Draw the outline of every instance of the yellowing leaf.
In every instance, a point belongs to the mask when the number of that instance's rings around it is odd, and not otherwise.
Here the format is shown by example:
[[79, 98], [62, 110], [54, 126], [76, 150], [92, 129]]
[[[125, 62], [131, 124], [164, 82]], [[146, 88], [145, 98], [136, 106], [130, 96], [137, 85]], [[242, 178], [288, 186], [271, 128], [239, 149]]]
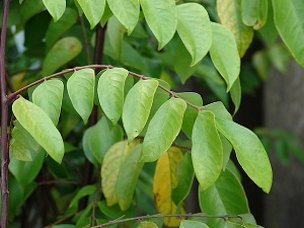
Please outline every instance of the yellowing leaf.
[[252, 41], [253, 37], [253, 30], [252, 28], [247, 26], [242, 22], [241, 9], [241, 0], [223, 0], [221, 1], [217, 1], [217, 9], [218, 15], [222, 24], [225, 26], [234, 34], [238, 48], [239, 53], [240, 57], [243, 57], [245, 53]]
[[[183, 156], [181, 150], [175, 147], [171, 147], [168, 151], [162, 154], [157, 163], [154, 177], [153, 186], [153, 190], [156, 207], [158, 211], [162, 214], [176, 214], [180, 211], [175, 204], [172, 199], [172, 194], [173, 190], [177, 185], [177, 179], [176, 172], [178, 164], [181, 160]], [[164, 218], [165, 225], [174, 227], [179, 226], [180, 220], [176, 218]]]

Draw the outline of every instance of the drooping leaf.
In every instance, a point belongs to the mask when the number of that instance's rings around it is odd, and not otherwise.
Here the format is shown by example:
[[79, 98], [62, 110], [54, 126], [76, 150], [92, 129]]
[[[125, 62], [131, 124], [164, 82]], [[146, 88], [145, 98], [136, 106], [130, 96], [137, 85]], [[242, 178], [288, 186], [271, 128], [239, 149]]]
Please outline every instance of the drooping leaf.
[[89, 22], [92, 30], [100, 21], [104, 12], [106, 4], [106, 0], [88, 0], [90, 1], [84, 0], [77, 0], [77, 1], [85, 15]]
[[267, 193], [270, 191], [272, 183], [272, 170], [270, 162], [267, 153], [264, 148], [261, 142], [258, 138], [253, 132], [246, 128], [231, 121], [223, 119], [217, 119], [216, 121], [218, 130], [229, 140], [233, 147], [236, 153], [237, 159], [243, 169], [252, 180]]
[[183, 220], [181, 223], [179, 228], [208, 228], [208, 225], [205, 224], [201, 222], [188, 220]]
[[64, 145], [63, 140], [59, 132], [56, 128], [52, 121], [48, 116], [41, 108], [34, 104], [28, 101], [22, 97], [21, 97], [14, 101], [12, 106], [13, 112], [16, 118], [20, 123], [31, 135], [35, 139], [37, 143], [43, 147], [46, 151], [56, 162], [61, 163], [64, 153]]
[[217, 101], [219, 102], [214, 102], [207, 105], [203, 106], [203, 110], [208, 110], [214, 113], [217, 120], [218, 119], [223, 119], [232, 121], [232, 117], [230, 113], [227, 110], [223, 104], [224, 103]]
[[136, 185], [137, 180], [142, 167], [143, 163], [139, 161], [141, 149], [141, 145], [138, 145], [140, 141], [132, 141], [129, 145], [127, 141], [122, 141], [113, 145], [108, 151], [105, 156], [102, 167], [101, 171], [102, 183], [102, 190], [106, 198], [107, 204], [109, 206], [119, 203], [120, 208], [124, 210], [128, 209], [132, 201], [134, 192]]
[[124, 88], [126, 79], [128, 76], [128, 71], [122, 68], [116, 68], [110, 69], [105, 71], [100, 77], [98, 83], [98, 87], [97, 91], [100, 105], [107, 117], [115, 124], [116, 124], [120, 117], [122, 113], [124, 101]]
[[[183, 156], [181, 150], [175, 147], [171, 147], [169, 150], [161, 155], [157, 163], [153, 183], [153, 190], [156, 207], [158, 212], [162, 214], [177, 214], [178, 210], [177, 205], [173, 202], [172, 197], [172, 193], [173, 189], [177, 186], [177, 181], [176, 172], [177, 166]], [[165, 218], [164, 221], [166, 226], [171, 226], [175, 227], [179, 225], [180, 220], [176, 218]]]
[[98, 122], [93, 128], [92, 131], [89, 136], [88, 143], [89, 148], [93, 155], [99, 162], [101, 164], [106, 153], [110, 146], [117, 142], [122, 140], [123, 136], [123, 133], [121, 128], [119, 125], [115, 126], [113, 126], [109, 123], [105, 117], [102, 117]]
[[238, 78], [234, 83], [232, 87], [231, 86], [230, 94], [232, 101], [235, 107], [234, 111], [234, 115], [237, 112], [240, 106], [241, 102], [241, 97], [242, 93], [241, 88], [240, 79]]
[[234, 34], [236, 41], [240, 57], [243, 57], [245, 53], [252, 41], [253, 37], [253, 29], [243, 24], [242, 20], [241, 11], [241, 0], [228, 0], [224, 1], [217, 1], [217, 9], [218, 15], [222, 24], [225, 26]]
[[47, 54], [44, 60], [41, 74], [46, 75], [50, 74], [54, 72], [59, 68], [67, 63], [73, 59], [80, 53], [82, 49], [82, 45], [80, 41], [77, 38], [73, 37], [64, 37], [55, 43], [55, 44]]
[[298, 63], [302, 66], [304, 66], [304, 54], [303, 56], [304, 48], [304, 44], [299, 37], [304, 37], [304, 23], [303, 25], [304, 15], [303, 10], [304, 6], [304, 2], [300, 0], [292, 0], [288, 1], [280, 0], [273, 0], [272, 3], [273, 3], [274, 17], [275, 25], [282, 39]]
[[37, 151], [33, 151], [32, 156], [32, 161], [22, 161], [14, 159], [11, 159], [9, 164], [9, 168], [10, 172], [14, 175], [18, 182], [24, 186], [25, 186], [33, 182], [39, 173], [42, 167], [45, 155], [45, 153], [40, 149], [35, 150]]
[[71, 8], [66, 8], [66, 9], [62, 17], [57, 21], [56, 22], [52, 21], [50, 23], [48, 27], [47, 31], [45, 35], [46, 43], [46, 48], [48, 51], [51, 47], [57, 40], [62, 34], [70, 28], [77, 22], [78, 16], [77, 11]]
[[210, 24], [210, 20], [207, 12], [203, 6], [199, 4], [195, 3], [184, 3], [186, 4], [181, 4], [176, 7], [177, 9], [178, 20], [177, 25], [177, 31], [182, 41], [192, 57], [192, 61], [191, 65], [195, 65], [206, 55], [209, 50], [211, 46], [212, 40], [212, 30]]
[[138, 228], [158, 228], [158, 227], [155, 223], [146, 221], [143, 221], [142, 223], [141, 221], [137, 227]]
[[228, 29], [221, 25], [217, 23], [212, 23], [213, 38], [212, 45], [210, 49], [210, 55], [213, 62], [215, 66], [225, 80], [227, 84], [227, 91], [229, 91], [238, 77], [240, 72], [240, 58], [238, 52], [237, 46], [233, 35]]
[[221, 141], [218, 133], [216, 128], [215, 117], [213, 113], [209, 111], [204, 111], [199, 113], [194, 124], [192, 136], [192, 148], [191, 153], [194, 171], [202, 189], [204, 190], [212, 186], [219, 176], [221, 172], [223, 165], [223, 150]]
[[12, 131], [12, 137], [10, 141], [10, 151], [9, 155], [11, 160], [13, 159], [25, 161], [31, 161], [32, 159], [32, 152], [36, 152], [39, 148], [39, 146], [30, 134], [22, 127], [18, 121], [14, 121], [14, 127]]
[[268, 12], [268, 0], [242, 0], [241, 2], [242, 16], [242, 20], [245, 25], [250, 26], [257, 30], [263, 27], [267, 20]]
[[69, 205], [69, 208], [73, 207], [77, 207], [79, 200], [86, 196], [93, 194], [95, 191], [96, 193], [97, 187], [94, 185], [87, 185], [83, 187], [77, 191], [77, 193], [71, 201]]
[[99, 162], [95, 157], [91, 149], [89, 146], [89, 140], [91, 140], [94, 130], [94, 126], [85, 130], [84, 134], [83, 135], [82, 141], [82, 145], [84, 153], [84, 154], [89, 161], [96, 166], [100, 165], [99, 164]]
[[[247, 213], [249, 212], [248, 204], [244, 190], [241, 184], [235, 176], [227, 170], [222, 173], [214, 185], [204, 191], [200, 187], [199, 192], [199, 202], [201, 210], [208, 214], [216, 215], [223, 214], [235, 215]], [[218, 219], [211, 219], [206, 223], [211, 227], [225, 227], [225, 221]], [[241, 222], [241, 220], [238, 221]]]
[[51, 15], [54, 19], [54, 21], [55, 21], [59, 20], [62, 15], [63, 15], [66, 8], [66, 0], [42, 0], [43, 3], [46, 8]]
[[148, 80], [140, 80], [129, 92], [126, 98], [124, 105], [122, 117], [124, 127], [126, 131], [129, 141], [133, 140], [136, 137], [140, 134], [144, 127], [148, 119], [152, 105], [154, 95], [158, 86], [158, 81], [154, 79], [150, 79]]
[[32, 94], [32, 97], [33, 103], [37, 105], [46, 112], [53, 122], [55, 126], [58, 124], [59, 118], [60, 116], [62, 103], [64, 87], [63, 82], [57, 79], [52, 79], [54, 80], [49, 80], [44, 82], [37, 87]]
[[177, 22], [177, 15], [175, 3], [175, 0], [153, 0], [155, 1], [147, 0], [139, 0], [146, 20], [151, 30], [155, 36], [159, 43], [158, 49], [162, 49], [172, 38], [176, 30]]
[[139, 0], [127, 0], [129, 1], [121, 0], [107, 0], [107, 2], [111, 10], [115, 16], [120, 22], [127, 29], [129, 34], [131, 34], [137, 23], [139, 19], [140, 7], [140, 5]]
[[[198, 113], [193, 107], [187, 106], [186, 113], [185, 111], [182, 127], [183, 132], [186, 134], [189, 139], [191, 139], [192, 131], [194, 123]], [[199, 107], [200, 107], [203, 105], [203, 101], [201, 95], [197, 93], [191, 92], [184, 92], [182, 93], [177, 93], [177, 95], [186, 101], [190, 102], [195, 105]]]
[[177, 184], [173, 190], [172, 195], [172, 199], [174, 203], [178, 206], [182, 205], [183, 202], [188, 195], [191, 189], [194, 178], [194, 172], [192, 164], [191, 157], [190, 153], [185, 153], [178, 164], [177, 165], [176, 170], [176, 174]]
[[83, 69], [73, 73], [71, 77], [68, 79], [67, 86], [67, 91], [68, 89], [69, 96], [74, 107], [77, 112], [81, 117], [83, 119], [84, 123], [87, 123], [89, 117], [92, 111], [94, 102], [95, 75], [94, 70], [90, 69]]
[[147, 132], [143, 142], [142, 160], [146, 162], [150, 162], [154, 161], [158, 159], [162, 153], [169, 149], [171, 145], [177, 136], [181, 128], [183, 120], [184, 113], [186, 109], [187, 105], [185, 101], [179, 98], [172, 98], [167, 101], [161, 106], [152, 119], [149, 124]]
[[114, 59], [119, 60], [121, 59], [122, 50], [123, 40], [124, 35], [126, 31], [122, 24], [115, 18], [117, 17], [111, 17], [108, 22], [106, 33], [105, 53], [106, 53]]

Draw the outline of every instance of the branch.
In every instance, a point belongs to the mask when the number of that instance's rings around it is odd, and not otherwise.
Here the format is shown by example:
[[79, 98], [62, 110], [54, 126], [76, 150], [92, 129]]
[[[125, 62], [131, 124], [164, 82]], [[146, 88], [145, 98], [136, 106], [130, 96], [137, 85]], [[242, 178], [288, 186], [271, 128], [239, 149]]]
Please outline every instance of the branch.
[[[81, 66], [63, 70], [63, 71], [47, 76], [36, 81], [12, 93], [8, 96], [8, 101], [11, 102], [19, 95], [24, 91], [47, 80], [58, 77], [63, 76], [64, 74], [79, 70], [90, 68], [99, 69], [113, 69], [114, 67], [110, 65], [106, 65], [92, 64], [94, 65]], [[161, 85], [158, 86], [158, 87], [173, 97], [183, 99], [175, 93], [175, 92], [168, 89]], [[136, 78], [138, 78], [142, 80], [146, 80], [150, 78], [149, 77], [129, 71], [129, 74]], [[194, 109], [199, 112], [202, 111], [202, 108], [192, 103], [185, 100], [185, 101], [188, 105]]]
[[203, 213], [198, 213], [196, 214], [174, 214], [162, 215], [164, 214], [148, 215], [135, 217], [124, 219], [119, 219], [111, 221], [110, 222], [95, 226], [91, 227], [92, 228], [98, 228], [107, 227], [111, 225], [115, 225], [132, 221], [139, 221], [147, 219], [164, 218], [178, 218], [182, 219], [193, 218], [202, 218], [217, 219], [221, 219], [225, 221], [227, 221], [230, 219], [239, 219], [243, 224], [243, 219], [241, 216], [237, 215], [211, 215]]
[[7, 136], [8, 114], [8, 105], [6, 85], [5, 57], [6, 36], [7, 30], [7, 21], [9, 9], [10, 1], [8, 0], [4, 0], [3, 3], [2, 26], [0, 38], [0, 69], [1, 101], [1, 152], [2, 150], [1, 159], [1, 197], [2, 201], [1, 212], [1, 227], [6, 228], [8, 224], [8, 174], [9, 154], [9, 150], [7, 140], [8, 134]]

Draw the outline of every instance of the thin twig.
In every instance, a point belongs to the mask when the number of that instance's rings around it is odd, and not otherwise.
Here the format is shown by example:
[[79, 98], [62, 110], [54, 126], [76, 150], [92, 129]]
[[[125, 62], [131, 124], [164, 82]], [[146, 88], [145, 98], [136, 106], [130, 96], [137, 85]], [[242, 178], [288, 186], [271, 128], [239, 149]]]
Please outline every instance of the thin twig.
[[199, 213], [195, 214], [174, 214], [162, 215], [164, 214], [148, 215], [135, 217], [123, 219], [118, 219], [99, 225], [91, 227], [92, 228], [99, 228], [106, 227], [111, 225], [115, 225], [132, 221], [138, 221], [150, 219], [161, 218], [185, 218], [183, 219], [191, 218], [195, 218], [193, 217], [200, 218], [219, 219], [221, 219], [225, 221], [227, 221], [230, 219], [238, 219], [242, 222], [243, 222], [243, 218], [241, 216], [237, 215], [211, 215], [202, 213]]
[[[94, 65], [80, 66], [64, 70], [48, 76], [47, 76], [36, 81], [22, 88], [15, 92], [10, 94], [8, 97], [9, 102], [12, 102], [19, 95], [24, 91], [47, 80], [58, 77], [62, 76], [65, 74], [79, 70], [90, 68], [99, 69], [113, 69], [114, 67], [110, 65], [106, 65], [92, 64]], [[168, 89], [161, 85], [158, 86], [158, 87], [169, 94], [173, 97], [183, 99], [175, 93], [175, 92]], [[129, 74], [133, 76], [142, 80], [146, 80], [150, 78], [143, 75], [142, 75], [129, 71]], [[185, 100], [185, 101], [188, 105], [194, 109], [199, 112], [202, 111], [201, 107], [194, 104]]]
[[59, 184], [63, 185], [67, 184], [68, 185], [72, 184], [79, 185], [80, 183], [79, 181], [75, 181], [63, 180], [47, 180], [45, 181], [41, 181], [37, 183], [37, 188], [38, 186], [47, 185], [51, 185], [56, 184], [60, 185]]

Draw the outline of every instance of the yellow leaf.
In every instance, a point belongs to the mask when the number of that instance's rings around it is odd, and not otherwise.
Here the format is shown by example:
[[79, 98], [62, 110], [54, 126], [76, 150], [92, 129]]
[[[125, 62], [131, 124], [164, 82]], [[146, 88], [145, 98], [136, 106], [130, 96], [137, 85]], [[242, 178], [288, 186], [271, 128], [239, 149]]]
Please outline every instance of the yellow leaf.
[[[181, 212], [178, 209], [172, 199], [172, 193], [173, 189], [177, 186], [177, 178], [176, 174], [177, 166], [183, 156], [183, 154], [181, 150], [175, 147], [171, 147], [167, 152], [162, 154], [157, 163], [154, 178], [153, 187], [153, 191], [157, 210], [162, 214], [176, 214]], [[165, 218], [164, 221], [165, 225], [172, 227], [177, 227], [180, 223], [180, 219], [174, 218]]]
[[226, 27], [234, 34], [236, 41], [240, 57], [243, 57], [246, 51], [250, 45], [252, 41], [253, 37], [253, 30], [252, 28], [247, 26], [242, 22], [241, 9], [241, 0], [223, 0], [221, 1], [217, 1], [217, 12], [220, 19], [221, 23], [222, 24]]

